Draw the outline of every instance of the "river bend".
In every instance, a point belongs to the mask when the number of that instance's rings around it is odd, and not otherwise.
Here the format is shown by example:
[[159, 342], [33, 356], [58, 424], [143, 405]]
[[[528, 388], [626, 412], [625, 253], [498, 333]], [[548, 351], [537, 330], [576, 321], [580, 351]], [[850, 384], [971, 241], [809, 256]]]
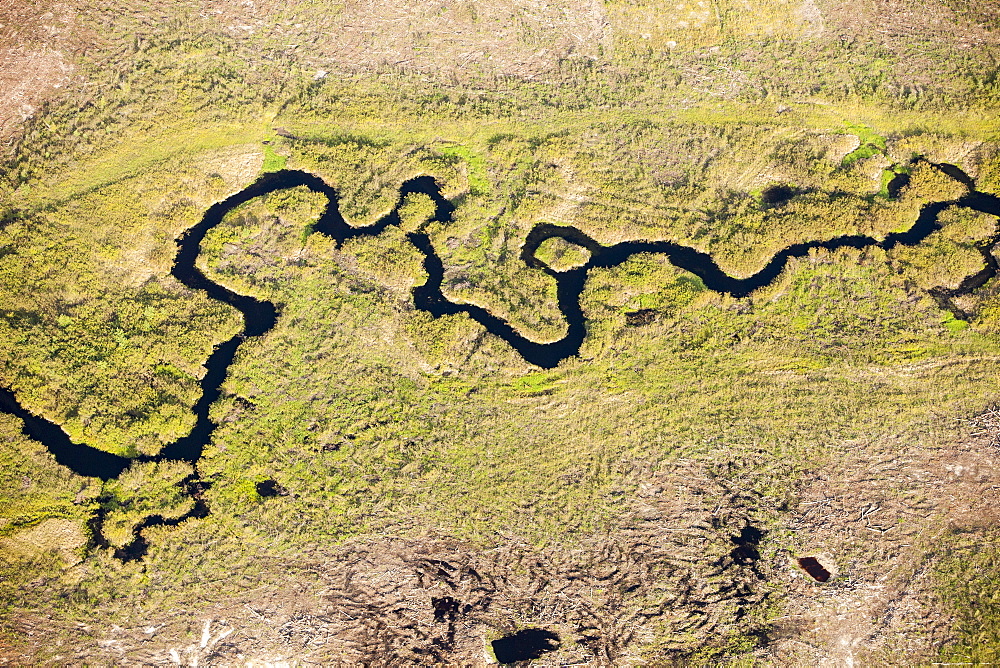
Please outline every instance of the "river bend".
[[[526, 361], [543, 368], [553, 368], [565, 359], [577, 355], [586, 335], [586, 320], [579, 302], [590, 269], [619, 266], [637, 253], [664, 254], [672, 264], [699, 277], [708, 289], [741, 298], [777, 279], [791, 258], [806, 256], [812, 249], [869, 248], [889, 249], [918, 244], [939, 228], [938, 215], [949, 206], [959, 206], [1000, 217], [1000, 197], [974, 190], [972, 180], [953, 165], [936, 165], [943, 172], [968, 186], [969, 192], [957, 200], [925, 204], [913, 225], [905, 232], [893, 233], [880, 240], [866, 236], [845, 236], [791, 245], [774, 255], [759, 272], [744, 278], [728, 276], [707, 253], [666, 241], [632, 241], [604, 246], [576, 228], [542, 223], [532, 228], [523, 245], [521, 259], [529, 266], [544, 272], [556, 282], [558, 306], [568, 326], [565, 336], [556, 342], [538, 343], [523, 336], [506, 321], [477, 305], [453, 302], [443, 292], [444, 267], [428, 236], [421, 231], [407, 233], [407, 239], [423, 255], [427, 281], [412, 290], [414, 306], [435, 316], [464, 313], [516, 350]], [[364, 227], [350, 227], [339, 212], [337, 191], [316, 175], [294, 170], [266, 173], [245, 189], [208, 208], [200, 222], [183, 233], [177, 241], [178, 248], [171, 274], [190, 289], [204, 291], [213, 299], [226, 303], [240, 311], [245, 325], [240, 333], [216, 346], [205, 364], [206, 372], [200, 382], [203, 393], [193, 408], [195, 425], [189, 434], [164, 447], [157, 457], [141, 457], [134, 461], [182, 460], [196, 465], [216, 426], [209, 418], [209, 407], [220, 397], [221, 387], [240, 344], [248, 337], [263, 336], [275, 326], [279, 313], [273, 303], [237, 293], [210, 279], [196, 266], [201, 244], [209, 230], [220, 224], [227, 213], [242, 204], [275, 191], [302, 186], [327, 197], [327, 205], [312, 229], [340, 244], [351, 238], [379, 235], [385, 228], [400, 224], [399, 209], [406, 195], [420, 193], [431, 198], [436, 208], [430, 222], [450, 223], [455, 208], [432, 177], [422, 175], [402, 183], [394, 210], [375, 223]], [[58, 462], [80, 475], [106, 480], [118, 477], [133, 461], [86, 445], [73, 443], [58, 425], [23, 408], [12, 391], [0, 387], [0, 409], [21, 419], [25, 435], [45, 445]], [[208, 486], [199, 480], [197, 473], [180, 483], [195, 500], [195, 509], [182, 518], [169, 520], [154, 515], [136, 527], [133, 542], [115, 552], [122, 561], [141, 559], [147, 547], [141, 531], [148, 526], [177, 524], [188, 517], [207, 515], [208, 509], [200, 494]], [[583, 266], [557, 273], [534, 256], [541, 243], [555, 236], [588, 249], [591, 257]], [[995, 235], [977, 245], [984, 258], [984, 269], [965, 279], [957, 290], [931, 291], [943, 306], [951, 309], [949, 298], [978, 288], [999, 272], [993, 249], [999, 238]], [[90, 523], [96, 546], [109, 546], [100, 533], [105, 510], [101, 509]]]

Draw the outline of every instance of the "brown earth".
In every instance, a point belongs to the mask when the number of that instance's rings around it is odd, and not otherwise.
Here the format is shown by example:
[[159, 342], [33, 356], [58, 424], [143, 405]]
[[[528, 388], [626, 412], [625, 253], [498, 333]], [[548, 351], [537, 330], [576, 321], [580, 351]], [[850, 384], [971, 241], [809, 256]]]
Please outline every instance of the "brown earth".
[[[993, 2], [974, 0], [947, 0], [943, 2], [919, 3], [908, 0], [863, 0], [848, 2], [837, 0], [814, 0], [816, 17], [821, 17], [825, 31], [848, 41], [861, 39], [882, 45], [896, 60], [893, 70], [894, 78], [899, 85], [905, 85], [919, 95], [928, 86], [942, 87], [955, 78], [968, 75], [961, 69], [976, 61], [989, 62], [988, 49], [1000, 45], [1000, 6]], [[952, 57], [946, 59], [931, 49], [947, 45]]]
[[[933, 568], [942, 537], [950, 531], [972, 531], [995, 525], [999, 506], [1000, 413], [991, 413], [957, 429], [974, 435], [937, 448], [917, 440], [845, 443], [838, 463], [819, 469], [784, 507], [737, 489], [724, 464], [707, 468], [684, 459], [670, 472], [635, 471], [642, 482], [627, 520], [613, 530], [569, 546], [532, 547], [515, 538], [486, 549], [444, 537], [356, 539], [320, 556], [298, 559], [266, 557], [287, 578], [203, 609], [167, 611], [124, 628], [88, 624], [53, 631], [39, 619], [20, 619], [20, 629], [31, 644], [20, 649], [26, 662], [57, 635], [66, 649], [56, 662], [128, 665], [262, 665], [285, 661], [290, 665], [485, 665], [489, 642], [523, 628], [546, 628], [561, 637], [561, 649], [543, 656], [538, 665], [635, 665], [642, 662], [636, 648], [654, 646], [663, 663], [685, 664], [693, 658], [681, 650], [700, 645], [710, 649], [735, 629], [758, 638], [757, 648], [746, 646], [742, 652], [774, 665], [912, 665], [931, 661], [938, 647], [950, 639], [951, 620], [936, 598]], [[819, 584], [797, 565], [798, 557], [815, 556], [834, 576]], [[773, 603], [783, 606], [780, 618], [766, 626], [755, 613]], [[785, 534], [780, 543], [798, 545], [796, 551], [776, 550], [775, 534]], [[760, 519], [770, 517], [769, 530], [753, 535]], [[7, 650], [7, 665], [19, 664]]]
[[[771, 659], [780, 665], [913, 665], [931, 660], [936, 649], [951, 639], [952, 619], [941, 609], [934, 590], [933, 568], [945, 536], [952, 532], [976, 531], [995, 526], [1000, 516], [1000, 451], [997, 447], [1000, 414], [991, 412], [964, 425], [955, 423], [955, 429], [972, 428], [975, 436], [937, 448], [911, 441], [845, 444], [841, 464], [818, 473], [800, 491], [799, 502], [787, 525], [801, 544], [798, 554], [788, 554], [777, 578], [787, 598], [784, 616], [772, 632]], [[817, 584], [796, 565], [797, 557], [816, 556], [841, 572], [826, 584]]]
[[572, 55], [597, 55], [598, 46], [606, 39], [606, 22], [603, 4], [596, 0], [560, 0], [545, 2], [522, 0], [505, 3], [483, 2], [448, 2], [441, 0], [378, 2], [353, 0], [336, 18], [337, 30], [334, 39], [326, 39], [313, 59], [321, 65], [326, 58], [334, 63], [367, 70], [384, 64], [444, 73], [468, 70], [531, 78], [555, 67], [560, 59]]
[[[683, 465], [666, 476], [637, 471], [639, 477], [657, 482], [643, 485], [626, 524], [571, 546], [532, 547], [514, 539], [486, 549], [444, 537], [406, 539], [383, 537], [352, 541], [317, 559], [274, 559], [274, 571], [289, 574], [280, 586], [265, 586], [240, 598], [199, 611], [171, 611], [126, 628], [88, 624], [59, 630], [66, 651], [52, 659], [59, 662], [168, 665], [179, 660], [186, 665], [235, 665], [284, 661], [307, 665], [484, 665], [488, 643], [522, 628], [547, 628], [560, 636], [562, 649], [545, 656], [542, 665], [631, 665], [641, 660], [636, 649], [652, 642], [668, 657], [697, 643], [713, 646], [735, 629], [763, 631], [753, 612], [769, 598], [767, 583], [772, 567], [758, 552], [752, 530], [751, 497], [733, 490], [714, 473]], [[33, 645], [22, 649], [28, 661], [39, 645], [53, 642], [36, 620], [23, 619], [20, 626]], [[739, 540], [749, 529], [750, 541]]]
[[48, 97], [69, 83], [74, 71], [70, 54], [76, 46], [75, 24], [76, 17], [72, 6], [62, 3], [38, 3], [31, 0], [0, 0], [0, 144], [9, 149], [13, 137], [21, 125], [34, 114]]

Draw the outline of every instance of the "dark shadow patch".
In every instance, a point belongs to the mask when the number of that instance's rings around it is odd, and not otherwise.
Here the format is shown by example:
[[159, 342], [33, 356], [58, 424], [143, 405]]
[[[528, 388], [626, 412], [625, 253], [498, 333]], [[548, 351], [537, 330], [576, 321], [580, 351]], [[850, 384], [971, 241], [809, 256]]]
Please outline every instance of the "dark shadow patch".
[[804, 557], [798, 559], [799, 566], [818, 582], [826, 582], [831, 578], [831, 574], [815, 557]]
[[449, 596], [442, 597], [432, 597], [431, 601], [434, 613], [436, 623], [441, 623], [446, 621], [453, 621], [458, 613], [460, 605], [459, 601]]
[[797, 190], [786, 184], [778, 184], [767, 187], [761, 194], [761, 203], [766, 207], [771, 207], [780, 206], [786, 203], [797, 194]]
[[[15, 221], [20, 219], [24, 216], [22, 212], [14, 208], [8, 208], [4, 210], [0, 210], [0, 230], [2, 230]], [[11, 253], [14, 253], [12, 249]]]
[[634, 327], [651, 324], [655, 320], [656, 312], [654, 309], [641, 309], [639, 310], [625, 313], [626, 321], [626, 325]]
[[[149, 546], [147, 539], [139, 533], [136, 533], [134, 539], [127, 545], [114, 551], [114, 557], [118, 560], [124, 563], [132, 562], [141, 560], [147, 555]], [[148, 519], [148, 523], [144, 522], [142, 528], [147, 528], [150, 526], [162, 525], [164, 522], [162, 516], [156, 515]]]
[[506, 664], [535, 659], [539, 658], [545, 653], [557, 650], [559, 646], [559, 636], [553, 632], [545, 629], [524, 629], [513, 634], [492, 642], [492, 648], [498, 663]]
[[741, 530], [740, 536], [731, 537], [731, 542], [736, 546], [729, 554], [735, 562], [742, 565], [750, 565], [757, 561], [760, 557], [758, 546], [765, 533], [765, 532], [751, 525], [748, 525]]
[[255, 487], [258, 495], [263, 498], [267, 498], [282, 495], [286, 495], [287, 491], [273, 479], [269, 479], [256, 483]]

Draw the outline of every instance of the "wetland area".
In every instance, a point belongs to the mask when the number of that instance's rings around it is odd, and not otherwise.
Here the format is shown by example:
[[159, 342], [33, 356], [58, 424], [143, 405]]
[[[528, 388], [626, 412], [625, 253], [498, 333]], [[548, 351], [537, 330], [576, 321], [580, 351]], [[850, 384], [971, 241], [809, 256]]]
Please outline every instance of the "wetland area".
[[[544, 369], [555, 368], [561, 361], [578, 353], [588, 328], [579, 300], [591, 268], [612, 268], [641, 253], [665, 255], [673, 265], [697, 276], [709, 290], [741, 298], [775, 281], [792, 257], [804, 257], [813, 249], [870, 248], [892, 249], [898, 245], [915, 246], [941, 227], [936, 218], [946, 208], [956, 206], [1000, 217], [1000, 197], [976, 191], [972, 180], [954, 165], [933, 165], [937, 169], [967, 186], [970, 192], [957, 200], [926, 204], [911, 228], [879, 240], [865, 236], [847, 236], [792, 245], [775, 254], [758, 273], [742, 278], [726, 275], [707, 253], [665, 241], [630, 241], [604, 247], [576, 228], [542, 223], [533, 228], [522, 246], [521, 258], [526, 265], [544, 272], [557, 282], [558, 307], [567, 324], [567, 334], [557, 342], [539, 343], [522, 336], [507, 322], [479, 306], [453, 302], [442, 291], [444, 267], [428, 236], [419, 230], [407, 233], [406, 238], [422, 254], [427, 280], [412, 290], [414, 306], [436, 317], [463, 313], [518, 352], [528, 362]], [[399, 189], [399, 202], [392, 211], [368, 227], [351, 227], [339, 212], [337, 191], [318, 176], [301, 171], [282, 170], [265, 174], [243, 190], [210, 207], [197, 225], [187, 230], [177, 239], [178, 251], [170, 273], [184, 285], [238, 309], [244, 322], [242, 332], [218, 345], [205, 364], [201, 397], [193, 408], [197, 423], [190, 433], [166, 446], [157, 457], [139, 457], [137, 462], [184, 461], [196, 466], [216, 426], [209, 416], [210, 406], [220, 398], [222, 383], [241, 343], [249, 337], [265, 336], [281, 316], [273, 303], [235, 292], [208, 277], [196, 266], [201, 244], [208, 232], [221, 223], [229, 212], [250, 201], [278, 191], [303, 186], [326, 197], [327, 205], [311, 229], [341, 244], [350, 239], [376, 236], [400, 222], [399, 210], [408, 195], [425, 194], [434, 204], [434, 212], [425, 222], [449, 223], [455, 208], [432, 177], [422, 176], [407, 180]], [[11, 391], [0, 387], [0, 408], [24, 421], [24, 434], [42, 443], [59, 462], [79, 475], [109, 480], [117, 477], [133, 463], [127, 458], [72, 442], [59, 426], [22, 408]], [[206, 486], [195, 472], [179, 483], [195, 502], [193, 509], [181, 517], [168, 519], [153, 514], [134, 528], [134, 541], [114, 551], [121, 561], [141, 560], [149, 546], [141, 533], [151, 526], [174, 526], [189, 518], [205, 517], [210, 510], [200, 496]], [[985, 264], [981, 270], [965, 278], [957, 289], [933, 292], [946, 309], [950, 299], [976, 289], [997, 274], [998, 266], [993, 250], [1000, 237], [998, 233], [976, 244]], [[537, 249], [547, 240], [557, 238], [584, 248], [590, 256], [582, 266], [556, 271], [535, 257]], [[103, 513], [99, 511], [89, 524], [96, 547], [110, 547], [102, 535]], [[261, 497], [277, 495], [274, 480], [258, 484]], [[773, 207], [795, 196], [790, 189], [777, 201], [765, 202]], [[803, 565], [819, 581], [821, 566]]]

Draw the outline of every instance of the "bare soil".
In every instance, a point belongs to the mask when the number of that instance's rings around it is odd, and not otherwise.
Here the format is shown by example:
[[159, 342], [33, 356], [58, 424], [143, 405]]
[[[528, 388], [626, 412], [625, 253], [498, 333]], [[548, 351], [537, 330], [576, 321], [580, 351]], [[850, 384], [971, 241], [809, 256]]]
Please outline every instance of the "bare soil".
[[[123, 665], [241, 665], [247, 662], [295, 662], [299, 665], [485, 665], [490, 642], [525, 628], [541, 628], [559, 635], [561, 648], [544, 656], [539, 665], [629, 665], [640, 660], [636, 649], [654, 641], [668, 657], [682, 658], [693, 642], [711, 647], [736, 628], [763, 631], [754, 613], [769, 597], [767, 582], [773, 567], [757, 552], [757, 538], [741, 541], [751, 523], [752, 498], [732, 490], [707, 472], [683, 466], [668, 475], [640, 474], [657, 482], [644, 484], [630, 518], [614, 530], [570, 546], [533, 547], [512, 538], [488, 549], [443, 537], [411, 538], [375, 538], [353, 541], [318, 559], [273, 559], [273, 571], [288, 574], [280, 586], [266, 586], [241, 598], [198, 611], [166, 611], [156, 618], [139, 620], [133, 628], [103, 627], [96, 623], [51, 631], [67, 639], [58, 661]], [[52, 638], [31, 620], [20, 621], [33, 646], [23, 648], [25, 660]], [[208, 641], [200, 629], [209, 624]]]
[[[786, 610], [773, 631], [769, 657], [778, 665], [913, 665], [931, 660], [938, 647], [951, 639], [952, 618], [938, 605], [932, 567], [949, 532], [979, 531], [997, 524], [1000, 505], [996, 416], [993, 412], [972, 421], [976, 436], [937, 448], [906, 441], [845, 444], [841, 465], [819, 472], [802, 490], [788, 527], [800, 540], [800, 552], [786, 555], [784, 567], [776, 570], [775, 577], [787, 596]], [[797, 565], [796, 558], [819, 555], [821, 563], [835, 567], [840, 573], [825, 584], [816, 583]]]
[[[913, 665], [931, 661], [939, 647], [950, 639], [952, 620], [937, 599], [932, 571], [944, 537], [951, 531], [976, 531], [996, 524], [999, 507], [1000, 413], [955, 426], [974, 435], [939, 448], [905, 440], [845, 443], [839, 462], [816, 471], [786, 508], [763, 508], [764, 499], [739, 490], [719, 466], [711, 470], [683, 460], [671, 472], [635, 471], [640, 487], [627, 519], [613, 530], [574, 545], [530, 546], [512, 537], [487, 548], [444, 537], [356, 539], [320, 556], [296, 559], [263, 556], [284, 579], [200, 610], [168, 610], [126, 628], [96, 623], [54, 630], [47, 619], [20, 619], [17, 624], [30, 645], [20, 648], [25, 663], [59, 637], [65, 650], [58, 662], [127, 665], [373, 665], [486, 665], [490, 642], [528, 627], [550, 631], [560, 637], [560, 650], [544, 654], [535, 665], [635, 665], [641, 661], [636, 648], [653, 645], [664, 663], [688, 663], [692, 646], [711, 648], [736, 629], [758, 640], [742, 651], [772, 665]], [[833, 577], [819, 584], [797, 564], [801, 557], [816, 557]], [[757, 614], [773, 602], [784, 610], [777, 620], [765, 624]], [[775, 532], [791, 534], [795, 550], [775, 550]], [[756, 526], [763, 514], [778, 520], [763, 531]], [[22, 664], [8, 648], [6, 665]]]
[[[915, 94], [921, 94], [924, 86], [943, 86], [970, 61], [986, 56], [986, 47], [995, 47], [1000, 41], [1000, 12], [995, 3], [964, 0], [949, 0], [939, 3], [919, 3], [912, 0], [864, 0], [849, 2], [838, 0], [813, 0], [816, 16], [821, 18], [825, 31], [846, 41], [863, 40], [880, 44], [897, 58], [894, 68], [895, 79], [912, 87]], [[946, 45], [951, 45], [956, 55], [945, 61], [942, 55], [916, 45]]]
[[321, 73], [328, 71], [376, 71], [387, 67], [426, 72], [437, 76], [462, 78], [465, 73], [536, 78], [557, 67], [560, 59], [570, 56], [596, 56], [602, 44], [610, 45], [604, 5], [598, 0], [569, 0], [496, 2], [492, 1], [398, 0], [349, 0], [339, 7], [311, 11], [310, 20], [282, 21], [279, 12], [256, 11], [251, 15], [233, 3], [212, 3], [211, 11], [228, 24], [226, 30], [235, 36], [266, 35], [281, 43], [285, 51], [303, 57]]
[[73, 48], [73, 31], [75, 24], [75, 13], [71, 5], [60, 3], [37, 3], [30, 0], [0, 0], [0, 143], [9, 148], [13, 136], [22, 124], [35, 113], [46, 99], [60, 88], [68, 84], [74, 72], [70, 54]]

